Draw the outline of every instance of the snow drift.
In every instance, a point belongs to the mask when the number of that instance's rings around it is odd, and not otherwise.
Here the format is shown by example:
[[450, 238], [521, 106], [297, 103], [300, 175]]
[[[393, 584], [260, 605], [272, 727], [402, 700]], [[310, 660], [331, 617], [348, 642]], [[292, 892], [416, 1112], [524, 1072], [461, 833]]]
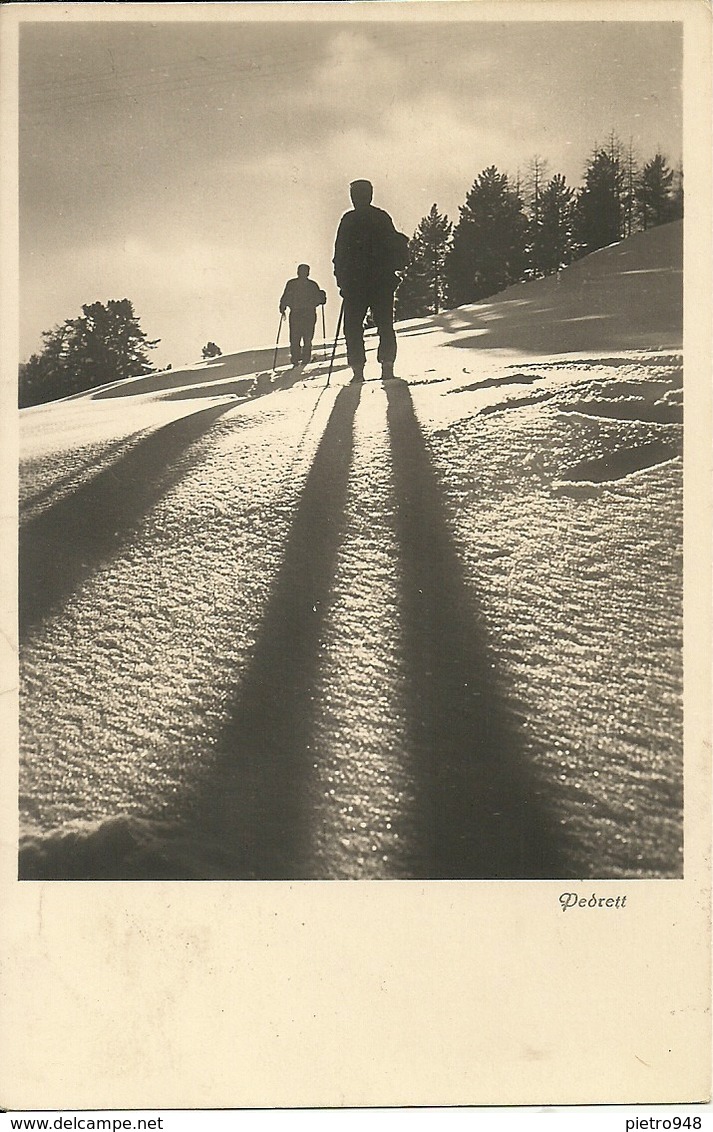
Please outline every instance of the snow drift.
[[28, 878], [471, 878], [681, 876], [682, 866], [681, 592], [682, 388], [681, 337], [681, 224], [670, 224], [595, 253], [550, 279], [519, 285], [488, 301], [399, 327], [398, 382], [350, 387], [342, 349], [329, 389], [323, 365], [273, 374], [267, 348], [127, 381], [21, 413], [21, 876]]

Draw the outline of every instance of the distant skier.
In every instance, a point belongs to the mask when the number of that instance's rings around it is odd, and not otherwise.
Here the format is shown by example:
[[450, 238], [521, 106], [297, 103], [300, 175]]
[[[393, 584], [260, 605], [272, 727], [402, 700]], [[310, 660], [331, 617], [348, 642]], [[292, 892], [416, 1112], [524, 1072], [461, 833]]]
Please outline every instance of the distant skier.
[[316, 320], [316, 308], [326, 303], [326, 294], [315, 281], [309, 278], [310, 266], [306, 264], [298, 264], [297, 277], [288, 280], [279, 304], [280, 312], [284, 315], [286, 308], [290, 309], [289, 323], [291, 359], [293, 366], [311, 361], [312, 343]]
[[393, 322], [393, 301], [398, 280], [395, 273], [406, 265], [408, 257], [408, 238], [397, 231], [389, 214], [372, 205], [373, 187], [369, 181], [360, 179], [350, 183], [350, 195], [354, 208], [342, 217], [337, 232], [333, 259], [336, 281], [344, 300], [344, 327], [348, 360], [355, 382], [363, 382], [366, 357], [364, 345], [364, 319], [369, 309], [377, 328], [379, 341], [377, 357], [382, 366], [382, 379], [393, 378], [397, 346]]

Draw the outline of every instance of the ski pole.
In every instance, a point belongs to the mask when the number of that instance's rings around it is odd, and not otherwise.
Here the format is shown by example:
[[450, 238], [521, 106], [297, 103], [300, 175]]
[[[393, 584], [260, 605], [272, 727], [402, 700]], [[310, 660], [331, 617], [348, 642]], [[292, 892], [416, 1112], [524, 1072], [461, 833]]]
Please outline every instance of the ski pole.
[[337, 344], [341, 328], [344, 309], [344, 301], [342, 301], [338, 320], [336, 333], [330, 363], [326, 386], [329, 386], [335, 357]]
[[322, 314], [323, 334], [323, 356], [322, 360], [325, 361], [326, 359], [326, 352], [327, 348], [326, 343], [326, 334], [325, 317], [324, 304], [322, 304], [321, 309]]
[[282, 325], [285, 317], [284, 312], [281, 312], [277, 335], [273, 361], [273, 371], [276, 367], [279, 339]]

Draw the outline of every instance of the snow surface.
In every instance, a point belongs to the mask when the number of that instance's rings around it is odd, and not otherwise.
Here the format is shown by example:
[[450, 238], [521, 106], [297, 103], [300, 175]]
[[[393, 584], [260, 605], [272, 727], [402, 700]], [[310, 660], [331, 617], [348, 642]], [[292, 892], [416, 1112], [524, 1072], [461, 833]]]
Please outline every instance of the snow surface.
[[[273, 350], [257, 350], [135, 379], [21, 413], [20, 633], [22, 877], [370, 879], [681, 876], [682, 870], [682, 489], [681, 224], [671, 224], [600, 251], [550, 279], [519, 285], [487, 302], [399, 326], [398, 381], [350, 386], [341, 342], [329, 387], [324, 362], [301, 371], [271, 370]], [[367, 378], [379, 375], [371, 334]]]

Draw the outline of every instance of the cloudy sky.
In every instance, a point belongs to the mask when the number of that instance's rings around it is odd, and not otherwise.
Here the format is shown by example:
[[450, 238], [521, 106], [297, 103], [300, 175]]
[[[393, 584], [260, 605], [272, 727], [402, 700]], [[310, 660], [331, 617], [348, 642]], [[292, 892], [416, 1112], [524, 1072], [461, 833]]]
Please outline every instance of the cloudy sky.
[[473, 179], [489, 164], [515, 176], [537, 153], [576, 186], [589, 152], [613, 130], [645, 160], [661, 149], [674, 165], [681, 157], [681, 30], [676, 23], [495, 23], [466, 19], [417, 23], [393, 17], [396, 5], [349, 6], [361, 21], [325, 4], [285, 23], [252, 18], [241, 22], [237, 5], [229, 22], [40, 22], [20, 27], [21, 359], [41, 346], [40, 332], [78, 314], [82, 303], [129, 297], [149, 337], [162, 339], [153, 363], [178, 365], [197, 358], [209, 338], [227, 351], [275, 342], [281, 289], [300, 261], [310, 262], [313, 276], [329, 293], [327, 330], [333, 332], [339, 304], [330, 269], [334, 235], [340, 216], [348, 207], [348, 181], [364, 175], [375, 183], [375, 203], [390, 211], [398, 228], [410, 234], [434, 201], [454, 221]]

